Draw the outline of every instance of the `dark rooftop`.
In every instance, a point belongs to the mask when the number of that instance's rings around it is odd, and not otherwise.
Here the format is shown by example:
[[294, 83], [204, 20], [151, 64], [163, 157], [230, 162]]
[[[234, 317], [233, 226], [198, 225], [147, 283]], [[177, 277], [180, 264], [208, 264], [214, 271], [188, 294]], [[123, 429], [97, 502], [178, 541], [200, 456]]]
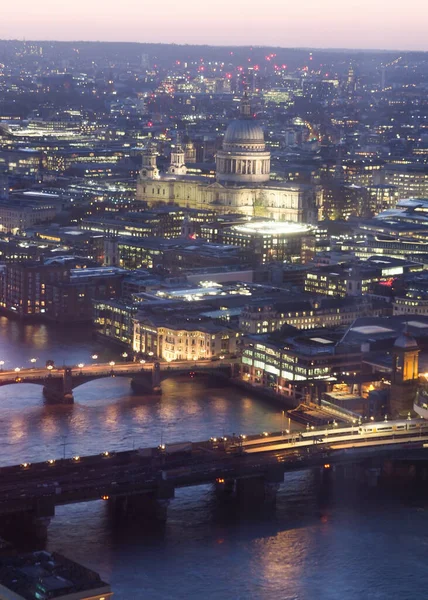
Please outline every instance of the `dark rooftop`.
[[80, 598], [86, 598], [89, 591], [92, 596], [97, 594], [110, 595], [110, 586], [101, 580], [98, 574], [56, 553], [50, 553], [46, 551], [41, 551], [21, 556], [12, 556], [0, 558], [0, 585], [15, 593], [17, 598], [21, 598], [25, 600], [47, 600], [64, 597], [74, 593], [77, 600], [79, 592], [83, 593]]

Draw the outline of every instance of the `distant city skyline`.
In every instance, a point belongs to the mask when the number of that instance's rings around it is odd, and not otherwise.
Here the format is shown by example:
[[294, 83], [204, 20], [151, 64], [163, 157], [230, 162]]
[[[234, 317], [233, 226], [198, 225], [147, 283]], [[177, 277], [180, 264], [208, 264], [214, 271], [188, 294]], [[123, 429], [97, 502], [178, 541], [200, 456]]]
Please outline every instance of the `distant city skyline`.
[[37, 40], [131, 42], [222, 45], [226, 46], [239, 45], [358, 49], [413, 50], [428, 51], [428, 43], [425, 28], [426, 7], [423, 0], [411, 0], [399, 6], [389, 0], [361, 0], [357, 3], [345, 4], [339, 0], [329, 0], [321, 4], [318, 0], [307, 0], [305, 4], [297, 3], [287, 6], [280, 0], [272, 0], [266, 11], [263, 6], [239, 1], [233, 4], [225, 0], [218, 0], [212, 7], [212, 14], [206, 14], [206, 5], [192, 0], [188, 0], [178, 3], [168, 0], [162, 3], [142, 3], [135, 0], [125, 0], [115, 5], [99, 0], [76, 0], [68, 5], [50, 0], [42, 0], [38, 3], [22, 0], [15, 3], [9, 2], [2, 10], [2, 20], [0, 24], [0, 38]]

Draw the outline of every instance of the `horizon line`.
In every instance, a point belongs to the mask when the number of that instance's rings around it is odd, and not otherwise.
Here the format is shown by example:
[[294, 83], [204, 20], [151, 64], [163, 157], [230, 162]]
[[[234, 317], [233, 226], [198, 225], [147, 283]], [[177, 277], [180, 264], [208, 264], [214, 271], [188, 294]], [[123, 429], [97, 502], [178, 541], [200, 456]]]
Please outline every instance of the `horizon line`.
[[85, 43], [90, 44], [124, 44], [176, 46], [188, 47], [191, 46], [203, 48], [257, 48], [261, 49], [266, 48], [286, 50], [303, 51], [314, 50], [318, 51], [351, 52], [368, 52], [391, 53], [397, 52], [404, 53], [423, 53], [428, 54], [428, 50], [423, 50], [392, 48], [367, 48], [357, 47], [351, 48], [343, 47], [295, 46], [285, 46], [262, 44], [204, 44], [176, 42], [165, 42], [159, 41], [155, 42], [108, 40], [94, 40], [76, 39], [72, 40], [12, 38], [0, 38], [0, 42], [41, 43], [81, 44]]

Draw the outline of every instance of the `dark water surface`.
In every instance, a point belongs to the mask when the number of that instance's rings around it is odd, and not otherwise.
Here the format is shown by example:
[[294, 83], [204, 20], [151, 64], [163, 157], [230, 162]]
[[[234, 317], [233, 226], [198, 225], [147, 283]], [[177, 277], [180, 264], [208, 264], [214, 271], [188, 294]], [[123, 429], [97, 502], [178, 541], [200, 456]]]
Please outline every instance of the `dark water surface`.
[[[423, 498], [411, 501], [399, 491], [389, 496], [378, 494], [345, 499], [338, 491], [328, 498], [321, 495], [311, 472], [288, 474], [279, 492], [276, 510], [246, 517], [220, 508], [209, 486], [179, 490], [168, 508], [168, 522], [163, 530], [149, 532], [134, 524], [119, 528], [112, 523], [103, 501], [58, 508], [49, 530], [48, 546], [98, 571], [112, 586], [117, 600], [221, 599], [230, 600], [421, 600], [428, 597], [428, 512]], [[196, 440], [231, 432], [248, 433], [282, 428], [280, 411], [261, 400], [229, 387], [208, 388], [202, 380], [170, 379], [163, 382], [163, 397], [133, 396], [127, 379], [116, 378], [92, 382], [76, 389], [74, 406], [45, 406], [40, 387], [22, 384], [0, 388], [0, 464], [13, 464], [76, 454], [97, 453], [105, 450], [157, 445], [160, 441]], [[89, 362], [94, 351], [103, 360], [114, 356], [84, 330], [67, 331], [36, 325], [25, 326], [2, 318], [0, 322], [0, 359], [5, 361], [5, 368], [29, 366], [29, 358], [37, 358], [40, 365], [50, 357], [61, 363]]]

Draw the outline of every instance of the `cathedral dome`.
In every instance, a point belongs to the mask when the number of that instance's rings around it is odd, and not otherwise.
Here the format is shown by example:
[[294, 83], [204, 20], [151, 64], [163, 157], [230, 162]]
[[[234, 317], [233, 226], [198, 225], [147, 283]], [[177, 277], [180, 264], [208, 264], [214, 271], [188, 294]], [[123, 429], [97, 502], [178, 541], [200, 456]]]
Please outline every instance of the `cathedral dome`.
[[268, 181], [270, 177], [270, 152], [266, 151], [263, 129], [252, 117], [250, 104], [248, 98], [244, 94], [240, 109], [241, 118], [233, 121], [229, 124], [224, 137], [222, 149], [217, 152], [216, 159], [216, 177], [218, 182], [238, 185], [259, 184]]
[[229, 144], [235, 144], [237, 143], [241, 145], [251, 144], [264, 144], [264, 134], [262, 128], [258, 125], [256, 121], [248, 119], [237, 119], [230, 123], [226, 131], [224, 139], [224, 143]]

